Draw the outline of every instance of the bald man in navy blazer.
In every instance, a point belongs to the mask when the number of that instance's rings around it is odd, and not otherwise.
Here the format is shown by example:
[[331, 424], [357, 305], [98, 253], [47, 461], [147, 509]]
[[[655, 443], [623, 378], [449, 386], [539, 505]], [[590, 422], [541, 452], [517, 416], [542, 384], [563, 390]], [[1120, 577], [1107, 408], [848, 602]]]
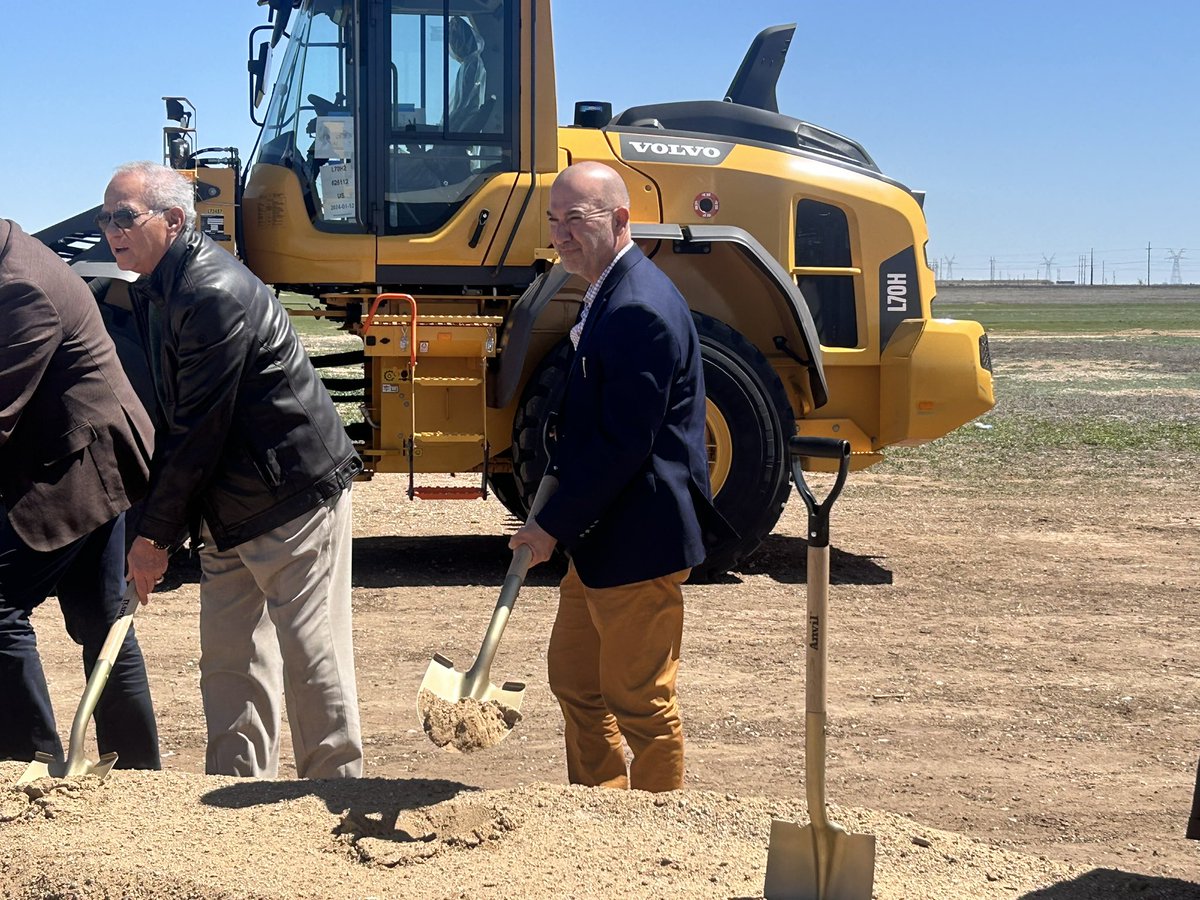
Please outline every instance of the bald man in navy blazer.
[[[590, 282], [572, 337], [576, 349], [555, 423], [549, 473], [558, 479], [557, 491], [513, 537], [509, 546], [529, 545], [534, 565], [548, 558], [559, 543], [570, 558], [548, 651], [549, 683], [564, 712], [568, 775], [572, 783], [664, 791], [682, 787], [684, 766], [682, 726], [675, 689], [683, 622], [682, 583], [705, 556], [706, 538], [729, 530], [711, 503], [705, 442], [705, 400], [699, 342], [687, 303], [669, 279], [630, 241], [630, 195], [613, 168], [588, 161], [567, 167], [552, 185], [548, 212], [552, 239], [564, 268]], [[634, 754], [627, 769], [621, 738]]]
[[[62, 748], [30, 618], [31, 611], [56, 591], [68, 633], [81, 648], [85, 673], [90, 673], [120, 606], [125, 586], [124, 513], [146, 490], [153, 433], [151, 421], [125, 375], [92, 293], [58, 256], [10, 220], [0, 219], [0, 494], [0, 758], [30, 760], [39, 749], [62, 761]], [[120, 768], [160, 768], [158, 738], [142, 655], [132, 627], [95, 709], [96, 737], [100, 752], [116, 751]]]

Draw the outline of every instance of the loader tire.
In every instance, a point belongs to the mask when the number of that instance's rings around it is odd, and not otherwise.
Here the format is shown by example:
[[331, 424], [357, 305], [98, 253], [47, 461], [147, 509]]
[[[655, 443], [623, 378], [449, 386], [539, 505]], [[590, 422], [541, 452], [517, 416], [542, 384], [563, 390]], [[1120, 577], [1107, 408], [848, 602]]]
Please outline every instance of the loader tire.
[[[738, 533], [738, 537], [711, 549], [707, 559], [693, 571], [693, 580], [708, 580], [729, 570], [756, 549], [778, 520], [789, 492], [787, 439], [794, 431], [794, 417], [782, 384], [766, 358], [740, 333], [713, 318], [693, 313], [700, 341], [707, 399], [706, 440], [717, 509]], [[571, 346], [565, 338], [538, 364], [522, 395], [513, 426], [514, 475], [522, 504], [526, 512], [548, 461], [545, 440], [546, 415], [557, 408], [571, 360]]]
[[794, 416], [781, 380], [762, 353], [740, 333], [720, 321], [698, 313], [692, 313], [700, 339], [708, 411], [706, 417], [706, 440], [715, 506], [740, 536], [710, 549], [707, 559], [693, 571], [693, 580], [710, 580], [736, 566], [759, 546], [778, 521], [791, 488], [787, 440], [794, 432]]
[[522, 500], [516, 476], [513, 472], [493, 472], [489, 474], [488, 481], [491, 492], [495, 497], [513, 516], [522, 521], [526, 518], [528, 509]]
[[557, 408], [563, 391], [573, 352], [569, 338], [563, 337], [540, 362], [524, 388], [514, 419], [512, 440], [513, 466], [517, 490], [523, 509], [522, 519], [527, 514], [549, 459], [545, 436], [546, 421], [549, 414]]

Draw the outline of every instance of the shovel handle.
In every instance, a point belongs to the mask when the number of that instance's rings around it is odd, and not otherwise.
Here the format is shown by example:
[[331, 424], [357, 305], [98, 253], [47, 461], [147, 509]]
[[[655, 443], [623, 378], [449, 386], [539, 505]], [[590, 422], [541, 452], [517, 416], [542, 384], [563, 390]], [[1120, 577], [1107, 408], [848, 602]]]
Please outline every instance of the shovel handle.
[[[465, 675], [466, 689], [473, 695], [478, 685], [485, 687], [489, 684], [492, 661], [511, 612], [530, 566], [532, 551], [528, 545], [519, 545], [513, 553], [498, 599], [475, 662]], [[534, 517], [557, 488], [558, 480], [554, 476], [544, 475], [539, 485], [530, 509], [530, 518]]]
[[558, 478], [552, 475], [544, 474], [539, 484], [529, 511], [529, 517], [534, 518], [541, 510], [549, 499], [555, 492], [558, 486]]
[[[826, 438], [794, 436], [788, 441], [794, 480], [808, 511], [807, 575], [805, 717], [805, 776], [808, 807], [816, 833], [825, 841], [829, 827], [826, 810], [825, 762], [826, 754], [826, 687], [829, 566], [830, 559], [829, 518], [831, 507], [841, 492], [848, 473], [851, 447], [848, 441]], [[838, 460], [837, 478], [824, 500], [818, 501], [804, 478], [802, 461], [804, 457]], [[830, 850], [827, 846], [819, 856], [828, 857]]]

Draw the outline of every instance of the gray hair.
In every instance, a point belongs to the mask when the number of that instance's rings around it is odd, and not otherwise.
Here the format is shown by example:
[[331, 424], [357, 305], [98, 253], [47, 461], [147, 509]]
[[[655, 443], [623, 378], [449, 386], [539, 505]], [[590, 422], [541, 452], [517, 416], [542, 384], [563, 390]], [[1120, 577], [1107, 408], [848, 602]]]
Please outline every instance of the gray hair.
[[178, 207], [184, 211], [185, 226], [190, 228], [195, 218], [195, 185], [178, 171], [150, 161], [137, 161], [125, 164], [117, 168], [113, 177], [136, 175], [142, 179], [142, 199], [149, 208], [163, 210]]

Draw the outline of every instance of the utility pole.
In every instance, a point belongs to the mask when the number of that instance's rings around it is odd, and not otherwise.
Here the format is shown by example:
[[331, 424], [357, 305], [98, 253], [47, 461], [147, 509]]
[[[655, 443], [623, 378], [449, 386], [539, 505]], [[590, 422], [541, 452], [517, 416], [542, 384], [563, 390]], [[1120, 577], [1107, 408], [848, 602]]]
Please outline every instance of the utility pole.
[[1148, 241], [1147, 250], [1147, 265], [1146, 286], [1148, 287], [1150, 284], [1150, 260], [1151, 246]]
[[990, 274], [989, 281], [996, 281], [996, 259], [994, 256], [990, 258]]
[[1094, 248], [1092, 248], [1090, 252], [1090, 265], [1089, 276], [1088, 280], [1090, 285], [1094, 285]]

